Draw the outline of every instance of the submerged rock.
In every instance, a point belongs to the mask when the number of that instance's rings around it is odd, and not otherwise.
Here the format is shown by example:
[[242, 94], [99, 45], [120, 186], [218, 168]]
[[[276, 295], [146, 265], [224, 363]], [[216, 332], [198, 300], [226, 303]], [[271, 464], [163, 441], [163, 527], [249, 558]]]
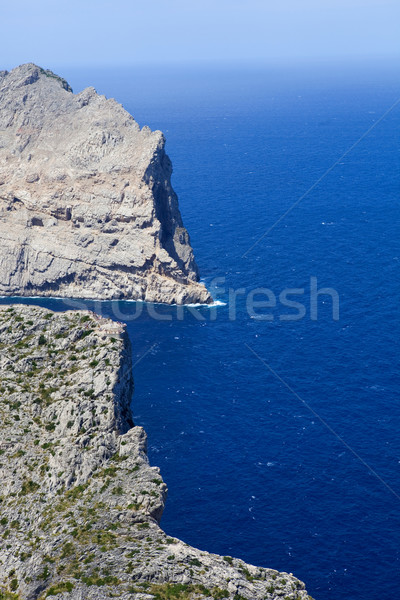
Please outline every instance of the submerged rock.
[[199, 277], [188, 234], [182, 223], [177, 197], [171, 186], [172, 165], [164, 150], [165, 140], [161, 132], [139, 127], [131, 115], [116, 101], [97, 94], [91, 87], [75, 95], [64, 79], [33, 64], [25, 64], [9, 72], [0, 71], [0, 295], [55, 296], [108, 299], [123, 298], [169, 303], [212, 302], [205, 287], [198, 282]]
[[2, 486], [0, 494], [0, 598], [32, 600], [57, 597], [64, 600], [101, 600], [112, 597], [135, 600], [194, 599], [270, 600], [274, 599], [305, 600], [309, 598], [302, 583], [292, 575], [249, 565], [236, 558], [219, 556], [198, 550], [165, 534], [159, 526], [167, 491], [158, 468], [149, 466], [146, 450], [146, 435], [142, 428], [133, 425], [130, 404], [133, 386], [130, 344], [123, 326], [85, 311], [54, 313], [44, 308], [14, 305], [0, 307], [0, 474]]

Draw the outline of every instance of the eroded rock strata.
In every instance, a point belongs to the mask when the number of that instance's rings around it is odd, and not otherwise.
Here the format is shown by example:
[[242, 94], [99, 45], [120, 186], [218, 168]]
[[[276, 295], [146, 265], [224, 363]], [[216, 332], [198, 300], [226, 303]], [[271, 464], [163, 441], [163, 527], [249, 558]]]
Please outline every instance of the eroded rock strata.
[[142, 428], [133, 425], [130, 404], [133, 386], [129, 340], [122, 326], [86, 311], [55, 313], [43, 308], [15, 305], [0, 307], [0, 416], [1, 422], [0, 455], [0, 598], [33, 600], [57, 597], [66, 600], [101, 600], [113, 597], [132, 600], [201, 599], [270, 600], [274, 599], [305, 600], [309, 598], [302, 583], [290, 574], [248, 565], [239, 559], [208, 554], [167, 536], [159, 526], [167, 491], [158, 468], [149, 466], [146, 451], [146, 435]]
[[170, 303], [211, 302], [211, 297], [203, 285], [198, 282], [198, 272], [188, 234], [183, 225], [176, 196], [171, 185], [171, 163], [164, 150], [165, 140], [161, 132], [139, 127], [131, 115], [116, 101], [97, 94], [91, 87], [75, 95], [65, 80], [33, 64], [25, 64], [9, 72], [0, 71], [0, 295], [53, 296], [108, 299], [121, 298]]

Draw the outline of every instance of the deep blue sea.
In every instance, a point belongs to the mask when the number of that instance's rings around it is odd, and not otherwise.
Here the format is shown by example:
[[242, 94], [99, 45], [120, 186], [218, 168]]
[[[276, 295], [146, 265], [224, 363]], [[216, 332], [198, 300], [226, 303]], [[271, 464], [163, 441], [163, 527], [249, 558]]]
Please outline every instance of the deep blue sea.
[[[240, 557], [249, 562], [291, 572], [306, 582], [308, 591], [317, 600], [392, 600], [397, 597], [400, 583], [400, 430], [398, 321], [400, 241], [399, 229], [400, 163], [399, 144], [400, 104], [380, 119], [400, 97], [400, 78], [391, 65], [329, 66], [316, 68], [207, 67], [151, 69], [64, 70], [63, 74], [77, 92], [87, 85], [122, 102], [140, 124], [164, 131], [174, 168], [173, 181], [204, 283], [215, 289], [219, 307], [177, 311], [176, 307], [153, 307], [164, 320], [153, 319], [145, 305], [125, 302], [85, 304], [126, 323], [133, 343], [135, 388], [133, 411], [136, 422], [148, 432], [150, 462], [159, 466], [170, 491], [162, 524], [167, 533], [207, 551]], [[289, 288], [298, 289], [285, 297], [304, 304], [302, 319], [287, 320], [287, 315], [299, 315], [300, 308], [283, 306], [278, 296]], [[310, 299], [310, 280], [331, 293]], [[61, 310], [73, 302], [30, 301]], [[285, 216], [280, 218], [338, 161], [335, 167]], [[339, 316], [332, 311], [339, 300]], [[252, 299], [265, 304], [251, 306]]]

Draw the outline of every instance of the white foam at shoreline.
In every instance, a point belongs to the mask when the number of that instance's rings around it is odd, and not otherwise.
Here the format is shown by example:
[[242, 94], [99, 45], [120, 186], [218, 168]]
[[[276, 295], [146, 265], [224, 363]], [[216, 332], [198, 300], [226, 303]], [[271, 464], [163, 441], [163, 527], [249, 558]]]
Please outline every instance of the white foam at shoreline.
[[141, 300], [129, 299], [108, 299], [86, 298], [79, 298], [48, 296], [0, 296], [0, 299], [19, 300], [56, 300], [68, 302], [87, 302], [112, 303], [116, 302], [135, 303], [139, 303], [147, 305], [159, 305], [169, 307], [173, 307], [177, 306], [182, 307], [200, 307], [211, 308], [219, 306], [226, 306], [227, 302], [217, 300], [210, 304], [204, 303], [193, 303], [183, 304], [173, 303], [171, 304], [159, 302], [150, 302]]

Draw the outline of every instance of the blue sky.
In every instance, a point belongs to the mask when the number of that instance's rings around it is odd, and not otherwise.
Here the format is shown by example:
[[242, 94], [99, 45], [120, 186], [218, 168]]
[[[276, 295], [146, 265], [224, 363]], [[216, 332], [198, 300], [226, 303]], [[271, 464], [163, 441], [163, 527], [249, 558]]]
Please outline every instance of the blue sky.
[[13, 0], [1, 2], [0, 13], [1, 32], [0, 43], [1, 68], [10, 68], [24, 62], [32, 61], [50, 67], [83, 65], [81, 66], [130, 65], [140, 63], [172, 63], [204, 61], [286, 63], [395, 57], [400, 55], [400, 0], [142, 0]]

